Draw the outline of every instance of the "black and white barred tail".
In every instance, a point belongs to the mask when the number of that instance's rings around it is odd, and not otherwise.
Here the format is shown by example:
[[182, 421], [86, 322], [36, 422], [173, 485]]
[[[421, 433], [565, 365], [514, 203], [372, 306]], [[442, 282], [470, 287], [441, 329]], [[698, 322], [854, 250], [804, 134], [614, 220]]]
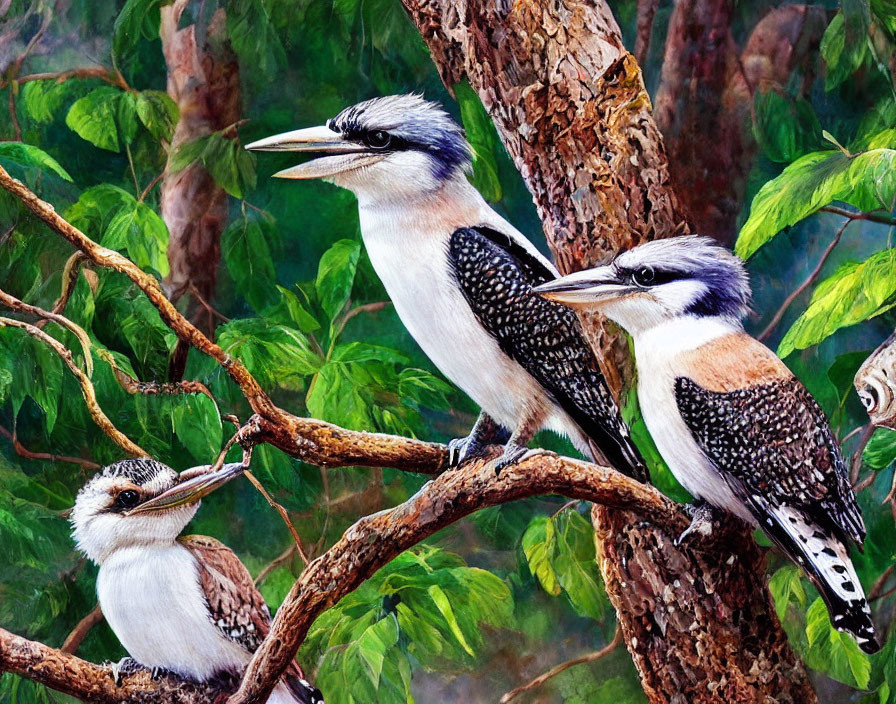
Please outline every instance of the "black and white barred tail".
[[762, 526], [767, 534], [788, 556], [799, 564], [816, 587], [827, 606], [832, 624], [836, 629], [851, 634], [861, 649], [867, 653], [877, 652], [881, 647], [877, 640], [868, 603], [844, 543], [834, 534], [808, 519], [792, 506], [766, 506], [762, 515], [766, 517]]

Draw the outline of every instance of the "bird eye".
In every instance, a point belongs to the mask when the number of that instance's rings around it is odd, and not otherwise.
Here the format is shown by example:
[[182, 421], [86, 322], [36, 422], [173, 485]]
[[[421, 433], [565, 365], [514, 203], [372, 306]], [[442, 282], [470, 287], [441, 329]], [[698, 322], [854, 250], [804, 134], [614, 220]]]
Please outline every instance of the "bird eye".
[[879, 401], [877, 392], [875, 388], [871, 386], [866, 386], [859, 394], [860, 399], [868, 413], [872, 413], [877, 409]]
[[390, 133], [380, 130], [365, 133], [364, 140], [365, 144], [371, 148], [376, 149], [385, 149], [391, 144], [392, 138]]
[[634, 284], [641, 287], [647, 287], [654, 283], [656, 278], [655, 272], [653, 268], [649, 266], [645, 266], [632, 273], [631, 278]]
[[120, 507], [126, 509], [134, 508], [139, 503], [140, 495], [136, 490], [125, 490], [119, 493], [116, 499], [116, 504]]

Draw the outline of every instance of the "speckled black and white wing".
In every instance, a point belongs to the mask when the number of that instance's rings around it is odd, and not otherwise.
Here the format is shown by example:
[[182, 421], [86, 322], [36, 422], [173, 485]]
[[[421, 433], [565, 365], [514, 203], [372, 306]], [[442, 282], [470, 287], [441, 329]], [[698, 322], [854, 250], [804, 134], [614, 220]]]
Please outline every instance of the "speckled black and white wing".
[[841, 539], [861, 545], [865, 535], [864, 523], [848, 478], [841, 452], [821, 409], [803, 385], [794, 377], [725, 392], [708, 391], [689, 378], [676, 379], [676, 401], [682, 417], [703, 451], [721, 472], [726, 474], [741, 497], [760, 496], [771, 505], [788, 505], [823, 524], [830, 524]]
[[448, 254], [455, 279], [477, 319], [496, 341], [502, 351], [518, 363], [548, 391], [591, 440], [596, 455], [603, 455], [614, 467], [639, 479], [647, 477], [643, 462], [630, 438], [628, 429], [582, 332], [576, 314], [565, 306], [548, 301], [532, 291], [532, 287], [555, 278], [554, 272], [526, 248], [511, 237], [486, 227], [460, 228], [450, 237]]
[[862, 648], [873, 653], [877, 648], [870, 611], [846, 547], [851, 541], [861, 547], [866, 531], [838, 444], [819, 406], [794, 376], [725, 392], [708, 390], [683, 376], [674, 382], [677, 407], [698, 445], [769, 536], [789, 556], [804, 567], [829, 607], [833, 626], [853, 634]]
[[[211, 619], [224, 636], [238, 644], [251, 653], [257, 649], [270, 629], [271, 615], [266, 603], [245, 566], [227, 546], [212, 537], [193, 535], [183, 536], [178, 539], [196, 558], [199, 568], [199, 582], [207, 603]], [[325, 704], [321, 693], [307, 681], [297, 663], [293, 660], [283, 680], [301, 704]]]

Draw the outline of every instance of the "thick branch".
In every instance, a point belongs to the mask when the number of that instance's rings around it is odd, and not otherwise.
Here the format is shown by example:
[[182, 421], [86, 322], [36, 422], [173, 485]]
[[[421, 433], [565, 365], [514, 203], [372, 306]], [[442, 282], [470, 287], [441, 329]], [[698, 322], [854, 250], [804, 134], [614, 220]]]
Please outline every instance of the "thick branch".
[[0, 670], [16, 674], [83, 700], [99, 704], [116, 704], [120, 702], [164, 704], [211, 704], [228, 688], [221, 683], [200, 685], [169, 676], [153, 679], [149, 670], [140, 669], [122, 675], [117, 684], [111, 667], [92, 664], [75, 656], [0, 629]]
[[635, 510], [642, 516], [675, 532], [685, 528], [689, 522], [678, 506], [656, 490], [611, 469], [549, 454], [540, 454], [504, 469], [497, 476], [490, 461], [479, 460], [456, 470], [445, 472], [427, 484], [414, 496], [399, 506], [361, 519], [326, 553], [312, 562], [296, 582], [277, 613], [271, 632], [251, 661], [238, 692], [229, 700], [229, 704], [245, 704], [263, 702], [296, 653], [313, 621], [395, 557], [450, 524], [480, 509], [536, 495], [555, 494], [614, 507]]

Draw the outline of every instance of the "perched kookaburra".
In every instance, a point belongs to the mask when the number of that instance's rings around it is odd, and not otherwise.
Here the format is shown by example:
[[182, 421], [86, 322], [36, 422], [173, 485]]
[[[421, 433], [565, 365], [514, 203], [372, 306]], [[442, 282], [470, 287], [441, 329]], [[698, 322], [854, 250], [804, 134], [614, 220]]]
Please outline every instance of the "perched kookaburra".
[[452, 457], [458, 462], [475, 455], [492, 442], [506, 443], [497, 469], [522, 457], [534, 433], [545, 426], [569, 437], [580, 451], [643, 480], [644, 465], [573, 312], [533, 295], [531, 286], [556, 278], [556, 270], [525, 237], [491, 208], [467, 179], [472, 154], [460, 127], [437, 105], [414, 95], [400, 95], [370, 100], [348, 108], [322, 126], [280, 134], [248, 144], [247, 149], [314, 153], [322, 156], [275, 174], [283, 178], [302, 179], [321, 178], [352, 191], [358, 198], [361, 232], [369, 257], [405, 326], [434, 364], [478, 404], [483, 412], [469, 436], [452, 442]]
[[[697, 499], [731, 512], [751, 524], [759, 524], [782, 551], [802, 566], [827, 603], [834, 627], [853, 634], [862, 649], [874, 653], [878, 648], [868, 605], [846, 547], [850, 542], [861, 546], [866, 532], [838, 444], [818, 404], [776, 355], [744, 331], [741, 321], [750, 301], [749, 281], [741, 260], [706, 237], [691, 236], [650, 242], [619, 255], [611, 265], [580, 272], [540, 286], [535, 290], [551, 300], [582, 310], [599, 311], [626, 329], [632, 337], [638, 374], [638, 396], [643, 417], [661, 455], [682, 485]], [[706, 530], [707, 511], [696, 511], [694, 529]]]
[[[224, 674], [240, 675], [271, 626], [269, 610], [245, 566], [232, 551], [212, 537], [178, 536], [197, 511], [201, 497], [243, 472], [243, 465], [226, 465], [217, 472], [204, 474], [192, 469], [180, 475], [164, 464], [148, 459], [131, 459], [108, 465], [79, 491], [72, 514], [73, 536], [80, 550], [99, 567], [97, 582], [98, 601], [105, 619], [132, 658], [145, 667], [170, 671], [200, 683]], [[269, 699], [270, 704], [323, 704], [322, 694], [305, 680], [295, 661]]]

